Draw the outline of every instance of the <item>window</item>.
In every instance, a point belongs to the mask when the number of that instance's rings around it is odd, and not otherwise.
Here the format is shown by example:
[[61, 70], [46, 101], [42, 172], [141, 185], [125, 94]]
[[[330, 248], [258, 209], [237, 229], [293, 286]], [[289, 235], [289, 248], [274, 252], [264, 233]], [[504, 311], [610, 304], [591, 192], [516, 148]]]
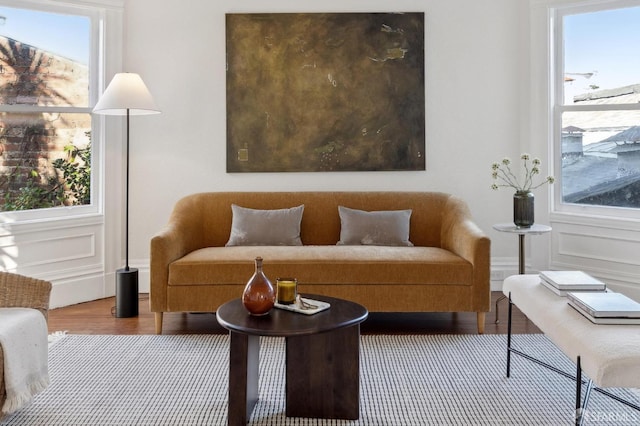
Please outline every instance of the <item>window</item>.
[[18, 2], [0, 1], [0, 212], [45, 209], [74, 206], [90, 206], [95, 195], [92, 186], [92, 129], [91, 100], [98, 84], [94, 70], [98, 56], [94, 34], [98, 34], [98, 20], [89, 9], [57, 6], [52, 2]]
[[619, 215], [623, 209], [640, 209], [640, 25], [640, 2], [623, 0], [555, 9], [554, 34], [556, 60], [553, 66], [555, 86], [554, 119], [554, 135], [556, 159], [556, 172], [561, 175], [557, 186], [556, 205], [565, 210], [578, 206], [599, 209], [601, 213]]

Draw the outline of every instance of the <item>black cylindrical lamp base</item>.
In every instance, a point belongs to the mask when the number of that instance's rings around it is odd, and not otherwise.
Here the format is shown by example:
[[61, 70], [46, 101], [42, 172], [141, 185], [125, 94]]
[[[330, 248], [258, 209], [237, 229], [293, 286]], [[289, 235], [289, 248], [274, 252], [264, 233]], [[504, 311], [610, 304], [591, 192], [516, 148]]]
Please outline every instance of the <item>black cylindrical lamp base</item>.
[[138, 294], [138, 270], [135, 268], [129, 268], [128, 270], [123, 268], [116, 271], [116, 317], [121, 318], [138, 316], [139, 297]]

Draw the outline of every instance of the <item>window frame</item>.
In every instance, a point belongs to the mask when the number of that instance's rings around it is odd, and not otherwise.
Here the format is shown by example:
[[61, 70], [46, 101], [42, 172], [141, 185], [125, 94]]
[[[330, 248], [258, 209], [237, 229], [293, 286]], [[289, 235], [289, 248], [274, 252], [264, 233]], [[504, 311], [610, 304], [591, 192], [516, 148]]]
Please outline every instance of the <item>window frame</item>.
[[104, 210], [103, 201], [104, 197], [103, 172], [104, 120], [93, 115], [92, 109], [104, 84], [105, 50], [105, 28], [106, 12], [104, 6], [115, 6], [120, 3], [112, 0], [100, 1], [87, 0], [83, 1], [31, 0], [0, 0], [0, 6], [40, 12], [59, 13], [87, 17], [90, 21], [89, 84], [89, 101], [87, 107], [61, 106], [46, 106], [0, 105], [0, 112], [31, 112], [35, 113], [44, 112], [71, 113], [89, 114], [91, 118], [92, 145], [91, 196], [91, 204], [76, 206], [65, 206], [26, 210], [0, 212], [0, 224], [12, 224], [44, 222], [54, 220], [102, 215]]
[[599, 0], [601, 1], [579, 2], [551, 6], [549, 13], [549, 75], [551, 80], [550, 89], [550, 126], [551, 156], [553, 160], [553, 167], [557, 182], [552, 189], [552, 200], [551, 213], [588, 216], [627, 220], [640, 220], [640, 208], [578, 204], [563, 202], [562, 185], [562, 115], [566, 112], [619, 110], [627, 110], [640, 111], [640, 104], [565, 105], [564, 101], [564, 47], [563, 20], [565, 16], [633, 7], [640, 7], [640, 0]]

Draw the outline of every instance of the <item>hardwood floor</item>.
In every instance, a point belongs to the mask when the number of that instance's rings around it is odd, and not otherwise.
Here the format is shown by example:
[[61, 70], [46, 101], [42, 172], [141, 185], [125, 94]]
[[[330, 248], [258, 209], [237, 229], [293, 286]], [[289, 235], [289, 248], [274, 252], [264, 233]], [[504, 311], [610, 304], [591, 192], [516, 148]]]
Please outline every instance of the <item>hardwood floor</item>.
[[[50, 332], [65, 331], [71, 334], [154, 334], [154, 315], [149, 309], [148, 295], [141, 295], [139, 302], [139, 316], [130, 318], [116, 318], [112, 313], [115, 303], [115, 298], [108, 298], [50, 310], [48, 323]], [[366, 334], [477, 334], [476, 313], [370, 313], [369, 317], [361, 326], [361, 333]], [[163, 334], [227, 333], [218, 323], [213, 313], [164, 313]], [[499, 324], [495, 324], [495, 313], [491, 312], [486, 315], [485, 334], [507, 334], [507, 322], [508, 302], [504, 299], [499, 306]], [[540, 333], [539, 329], [514, 307], [512, 326], [513, 333]], [[495, 302], [502, 293], [492, 292], [492, 310], [495, 310]]]

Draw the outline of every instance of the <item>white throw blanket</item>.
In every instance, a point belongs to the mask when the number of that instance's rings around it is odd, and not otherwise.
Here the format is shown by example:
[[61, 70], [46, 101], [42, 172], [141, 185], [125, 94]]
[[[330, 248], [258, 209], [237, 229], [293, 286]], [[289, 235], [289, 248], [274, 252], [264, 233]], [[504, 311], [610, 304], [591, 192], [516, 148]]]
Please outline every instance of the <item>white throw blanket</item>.
[[47, 323], [42, 313], [35, 309], [23, 308], [0, 308], [0, 347], [2, 347], [4, 362], [4, 378], [7, 397], [5, 402], [1, 409], [2, 413], [12, 413], [31, 401], [34, 395], [46, 388], [49, 383], [48, 366], [48, 348]]

